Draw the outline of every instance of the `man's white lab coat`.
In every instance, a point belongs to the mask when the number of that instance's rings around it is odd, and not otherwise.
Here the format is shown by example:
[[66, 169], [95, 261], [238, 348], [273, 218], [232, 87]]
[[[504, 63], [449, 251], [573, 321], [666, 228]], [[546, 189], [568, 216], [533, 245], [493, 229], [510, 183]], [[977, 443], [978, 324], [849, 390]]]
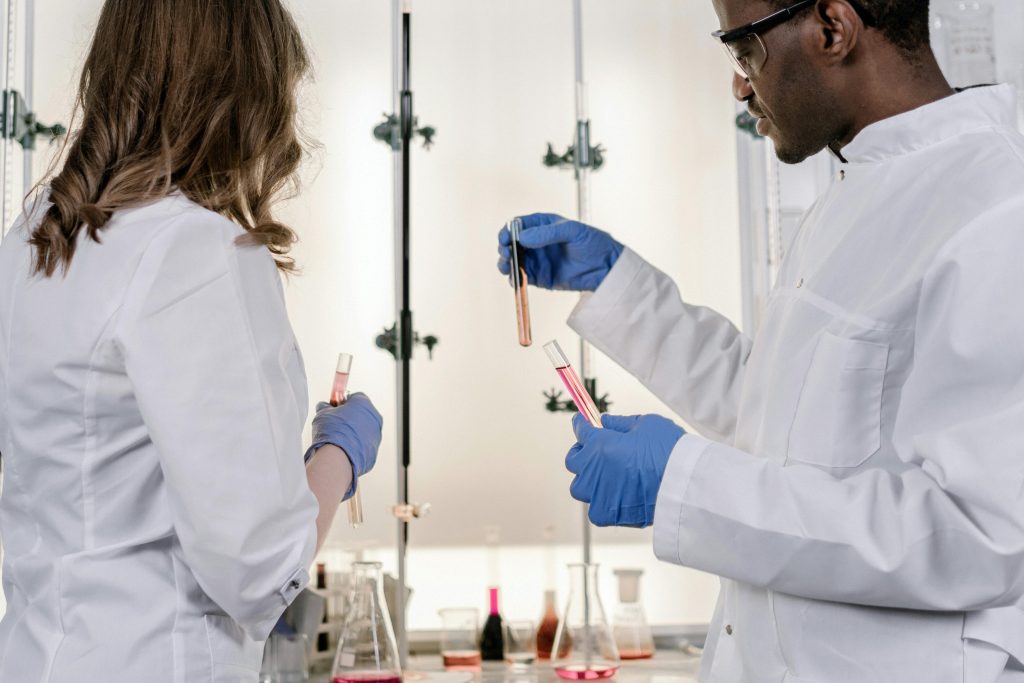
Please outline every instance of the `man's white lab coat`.
[[849, 162], [806, 217], [782, 268], [762, 329], [752, 341], [715, 312], [685, 304], [671, 280], [627, 250], [598, 291], [573, 312], [572, 327], [631, 372], [703, 435], [685, 435], [672, 454], [657, 500], [654, 545], [659, 558], [724, 577], [701, 672], [705, 682], [924, 683], [982, 683], [1024, 680], [1024, 460], [1024, 139], [1017, 133], [1013, 90], [1004, 86], [971, 90], [868, 127], [841, 152]]
[[117, 212], [98, 244], [82, 237], [67, 276], [31, 276], [27, 225], [18, 224], [0, 246], [0, 440], [4, 485], [0, 501], [0, 532], [4, 547], [3, 580], [8, 609], [0, 625], [0, 681], [7, 683], [97, 683], [137, 681], [152, 683], [252, 683], [258, 679], [263, 642], [283, 610], [305, 585], [315, 548], [317, 504], [306, 483], [300, 436], [307, 410], [305, 375], [285, 311], [281, 283], [266, 248], [236, 246], [239, 227], [177, 195], [145, 207]]

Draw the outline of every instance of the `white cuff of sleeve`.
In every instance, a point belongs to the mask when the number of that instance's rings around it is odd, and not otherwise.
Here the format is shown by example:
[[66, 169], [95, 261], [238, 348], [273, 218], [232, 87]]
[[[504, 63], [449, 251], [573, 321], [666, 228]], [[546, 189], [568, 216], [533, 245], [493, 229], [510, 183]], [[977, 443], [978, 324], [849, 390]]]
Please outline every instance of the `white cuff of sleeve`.
[[616, 308], [630, 289], [633, 282], [647, 264], [641, 257], [627, 247], [622, 252], [611, 270], [597, 290], [592, 293], [585, 293], [569, 317], [568, 324], [577, 334], [586, 337], [590, 332], [599, 330], [601, 325]]
[[656, 502], [653, 541], [655, 554], [658, 559], [675, 564], [683, 564], [679, 549], [680, 533], [685, 522], [682, 517], [685, 499], [697, 468], [713, 442], [692, 434], [686, 434], [677, 443], [669, 459], [659, 490]]

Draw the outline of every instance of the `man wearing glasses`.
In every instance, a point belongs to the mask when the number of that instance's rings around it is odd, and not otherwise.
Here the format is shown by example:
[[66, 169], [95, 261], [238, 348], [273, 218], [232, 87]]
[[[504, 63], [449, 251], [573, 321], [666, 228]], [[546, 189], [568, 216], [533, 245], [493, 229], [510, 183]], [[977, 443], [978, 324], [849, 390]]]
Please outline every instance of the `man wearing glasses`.
[[[705, 652], [700, 680], [715, 683], [1007, 683], [1024, 681], [1024, 307], [1024, 141], [1015, 128], [1015, 95], [1006, 85], [954, 92], [942, 76], [929, 46], [928, 0], [713, 0], [722, 29], [714, 35], [735, 65], [734, 95], [747, 104], [783, 161], [796, 163], [828, 147], [843, 163], [832, 185], [809, 212], [789, 251], [756, 339], [747, 338], [717, 313], [684, 303], [670, 279], [602, 231], [549, 215], [526, 216], [520, 238], [529, 281], [541, 287], [595, 291], [570, 317], [572, 327], [641, 380], [702, 435], [688, 434], [665, 417], [605, 417], [604, 430], [575, 419], [577, 443], [567, 455], [573, 497], [589, 503], [597, 525], [652, 526], [658, 557], [724, 577]], [[508, 235], [499, 237], [500, 269], [508, 273]]]

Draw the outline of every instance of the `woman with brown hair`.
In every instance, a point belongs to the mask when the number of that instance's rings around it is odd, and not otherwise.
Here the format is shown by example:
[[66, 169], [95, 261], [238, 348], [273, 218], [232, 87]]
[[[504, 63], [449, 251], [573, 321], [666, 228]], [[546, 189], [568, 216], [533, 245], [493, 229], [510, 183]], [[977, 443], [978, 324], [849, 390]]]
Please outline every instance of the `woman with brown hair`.
[[308, 581], [308, 569], [342, 499], [353, 494], [357, 477], [373, 467], [381, 434], [381, 418], [364, 395], [318, 413], [304, 472], [300, 446], [308, 399], [302, 362], [287, 318], [279, 274], [295, 267], [287, 255], [296, 235], [271, 213], [275, 200], [293, 179], [303, 153], [295, 131], [296, 88], [309, 63], [294, 21], [277, 0], [106, 0], [81, 79], [77, 108], [81, 117], [62, 166], [0, 245], [0, 443], [4, 472], [0, 511], [7, 611], [0, 625], [0, 680], [10, 683], [132, 681], [189, 683], [257, 680], [264, 639], [287, 605]]

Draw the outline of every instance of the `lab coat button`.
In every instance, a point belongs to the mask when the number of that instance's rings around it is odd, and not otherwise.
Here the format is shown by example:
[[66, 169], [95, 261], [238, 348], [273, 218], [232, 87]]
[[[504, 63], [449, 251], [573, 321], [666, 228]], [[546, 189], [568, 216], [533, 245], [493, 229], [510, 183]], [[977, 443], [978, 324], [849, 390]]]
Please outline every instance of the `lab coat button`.
[[802, 287], [804, 283], [804, 279], [802, 277], [798, 282], [796, 286], [797, 289], [802, 288]]
[[845, 180], [846, 175], [846, 171], [845, 170], [841, 170], [840, 173], [840, 180]]
[[733, 629], [732, 625], [727, 625], [726, 624], [725, 629], [726, 634], [731, 636], [733, 633]]

